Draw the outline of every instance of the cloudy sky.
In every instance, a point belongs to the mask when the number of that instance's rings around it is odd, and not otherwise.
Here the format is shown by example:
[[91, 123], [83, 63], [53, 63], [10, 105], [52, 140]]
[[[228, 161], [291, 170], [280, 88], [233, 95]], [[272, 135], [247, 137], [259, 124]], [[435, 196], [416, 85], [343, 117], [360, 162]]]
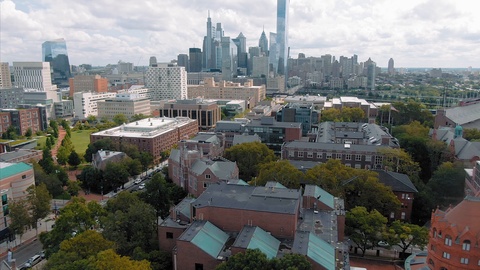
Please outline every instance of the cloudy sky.
[[[148, 65], [149, 56], [156, 56], [159, 62], [166, 62], [176, 58], [179, 53], [187, 53], [190, 47], [201, 47], [206, 30], [206, 19], [209, 9], [213, 23], [221, 22], [226, 36], [235, 37], [241, 32], [247, 37], [247, 46], [258, 46], [258, 40], [264, 26], [266, 34], [276, 31], [276, 0], [150, 0], [1, 0], [0, 18], [0, 62], [23, 61], [41, 61], [41, 45], [43, 41], [61, 38], [66, 38], [70, 62], [75, 65], [86, 63], [96, 65], [114, 64], [120, 60], [138, 65]], [[480, 67], [480, 1], [476, 0], [290, 0], [289, 42], [292, 57], [297, 58], [298, 53], [303, 52], [307, 57], [326, 54], [350, 56], [356, 53], [362, 62], [370, 57], [380, 66], [385, 67], [390, 57], [394, 58], [396, 67]]]

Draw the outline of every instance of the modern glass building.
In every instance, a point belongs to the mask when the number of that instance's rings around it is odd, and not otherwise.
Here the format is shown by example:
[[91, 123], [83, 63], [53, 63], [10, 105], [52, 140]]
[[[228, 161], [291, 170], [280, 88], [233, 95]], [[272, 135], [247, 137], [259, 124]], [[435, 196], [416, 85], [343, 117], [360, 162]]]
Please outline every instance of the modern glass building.
[[64, 86], [68, 87], [68, 81], [71, 76], [71, 72], [65, 39], [56, 39], [58, 40], [47, 41], [42, 44], [42, 53], [43, 61], [49, 62], [52, 70], [52, 83], [56, 84], [60, 87]]
[[[287, 75], [287, 67], [289, 47], [288, 44], [288, 22], [289, 4], [290, 0], [277, 0], [277, 25], [276, 42], [278, 45], [278, 66], [277, 70], [278, 74]], [[287, 76], [284, 77], [287, 78]]]

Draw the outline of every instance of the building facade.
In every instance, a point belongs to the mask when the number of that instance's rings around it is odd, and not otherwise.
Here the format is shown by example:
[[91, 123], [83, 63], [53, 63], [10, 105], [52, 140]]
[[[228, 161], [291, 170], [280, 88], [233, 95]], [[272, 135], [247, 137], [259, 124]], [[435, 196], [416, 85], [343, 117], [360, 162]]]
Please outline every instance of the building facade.
[[265, 99], [265, 86], [253, 86], [253, 80], [247, 80], [243, 85], [239, 83], [235, 83], [227, 81], [221, 81], [216, 83], [213, 78], [205, 78], [204, 85], [188, 85], [188, 98], [195, 98], [200, 97], [208, 99], [227, 99], [246, 100], [248, 103], [248, 108], [252, 108], [256, 106], [256, 104]]
[[8, 127], [11, 126], [15, 127], [17, 131], [20, 135], [23, 135], [30, 129], [34, 135], [38, 131], [43, 131], [47, 129], [48, 125], [47, 119], [44, 109], [42, 113], [42, 107], [34, 107], [36, 108], [20, 109], [5, 109], [1, 110], [0, 114], [1, 120], [0, 128], [0, 132], [5, 132]]
[[0, 62], [0, 89], [3, 88], [11, 88], [12, 86], [10, 70], [8, 62]]
[[155, 101], [159, 100], [168, 99], [177, 99], [179, 100], [187, 98], [187, 73], [185, 67], [173, 66], [169, 66], [165, 64], [158, 64], [158, 67], [149, 67], [145, 75], [145, 86], [150, 89], [150, 98]]
[[197, 120], [198, 124], [200, 130], [210, 130], [215, 127], [217, 122], [221, 120], [221, 110], [215, 101], [205, 100], [199, 98], [194, 99], [190, 99], [170, 101], [166, 102], [163, 107], [159, 109], [159, 116], [162, 117], [178, 117], [176, 116], [187, 117]]
[[97, 101], [98, 118], [102, 118], [111, 119], [117, 114], [121, 114], [125, 115], [129, 120], [135, 115], [141, 114], [145, 116], [151, 115], [150, 99], [141, 96], [140, 94], [124, 93], [117, 93], [115, 97], [103, 100]]
[[70, 92], [69, 93], [70, 97], [73, 97], [75, 93], [83, 92], [106, 93], [108, 90], [108, 78], [103, 78], [99, 75], [77, 75], [74, 77], [69, 79]]
[[75, 117], [82, 120], [86, 118], [91, 115], [94, 116], [98, 116], [98, 101], [102, 101], [116, 96], [116, 93], [99, 93], [99, 94], [88, 92], [78, 92], [80, 93], [75, 93], [73, 99], [74, 103], [74, 107]]
[[7, 87], [9, 88], [0, 88], [0, 108], [7, 109], [14, 109], [18, 107], [19, 105], [24, 103], [24, 88], [21, 87], [17, 88]]
[[52, 83], [51, 75], [50, 70], [50, 63], [46, 62], [13, 62], [15, 85], [17, 87], [22, 87], [26, 89], [34, 89], [40, 91], [47, 91], [54, 90], [57, 88]]
[[66, 43], [65, 39], [56, 39], [58, 40], [47, 41], [42, 44], [42, 53], [43, 61], [49, 62], [52, 69], [53, 77], [52, 83], [56, 84], [62, 87], [68, 87], [68, 80], [71, 76], [71, 70], [67, 50]]
[[197, 121], [183, 117], [169, 118], [163, 117], [161, 118], [152, 118], [144, 119], [126, 124], [121, 126], [91, 134], [90, 139], [91, 143], [105, 138], [109, 138], [121, 149], [122, 144], [129, 144], [137, 146], [140, 151], [149, 152], [154, 158], [154, 162], [159, 161], [162, 157], [162, 152], [169, 150], [181, 140], [185, 140], [195, 135], [198, 131]]

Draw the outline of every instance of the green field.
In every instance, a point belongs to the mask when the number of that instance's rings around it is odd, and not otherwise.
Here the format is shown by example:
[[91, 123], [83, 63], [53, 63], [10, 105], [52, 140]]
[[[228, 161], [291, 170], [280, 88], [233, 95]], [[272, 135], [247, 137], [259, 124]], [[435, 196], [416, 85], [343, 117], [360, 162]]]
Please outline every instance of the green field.
[[37, 139], [37, 145], [36, 149], [41, 150], [45, 147], [46, 143], [47, 136], [41, 136], [37, 137], [34, 137], [34, 139]]
[[90, 142], [90, 134], [94, 132], [96, 132], [96, 130], [79, 130], [77, 131], [72, 131], [71, 134], [71, 140], [75, 150], [82, 158]]

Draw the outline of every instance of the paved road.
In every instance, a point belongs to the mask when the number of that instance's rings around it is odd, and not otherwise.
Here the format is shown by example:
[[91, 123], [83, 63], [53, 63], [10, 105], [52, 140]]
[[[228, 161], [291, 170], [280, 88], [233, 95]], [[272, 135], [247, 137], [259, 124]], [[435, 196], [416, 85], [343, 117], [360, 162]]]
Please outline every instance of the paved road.
[[[13, 255], [12, 258], [16, 260], [16, 264], [19, 269], [29, 258], [30, 258], [34, 255], [39, 253], [42, 249], [43, 248], [41, 242], [38, 240], [36, 240], [32, 242], [24, 245], [18, 248], [14, 251], [12, 255]], [[7, 256], [4, 256], [0, 258], [2, 261], [7, 259]]]

